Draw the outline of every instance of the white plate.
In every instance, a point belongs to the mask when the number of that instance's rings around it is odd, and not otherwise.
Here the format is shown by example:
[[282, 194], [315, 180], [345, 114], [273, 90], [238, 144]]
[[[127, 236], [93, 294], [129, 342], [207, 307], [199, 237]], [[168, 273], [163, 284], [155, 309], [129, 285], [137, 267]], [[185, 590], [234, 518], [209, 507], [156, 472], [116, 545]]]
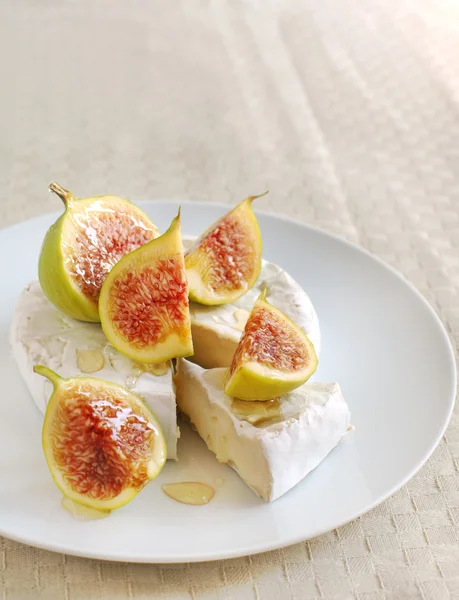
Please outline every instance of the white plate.
[[[359, 516], [392, 494], [422, 466], [441, 438], [453, 408], [456, 382], [455, 365], [451, 345], [439, 320], [421, 296], [395, 272], [364, 251], [324, 232], [259, 212], [264, 244], [264, 257], [281, 265], [305, 287], [318, 311], [323, 335], [323, 349], [317, 379], [339, 381], [350, 407], [355, 431], [305, 480], [279, 500], [269, 505], [258, 499], [229, 467], [220, 465], [195, 434], [185, 427], [179, 448], [180, 463], [168, 463], [158, 479], [147, 486], [134, 501], [102, 521], [76, 522], [60, 505], [61, 495], [52, 481], [41, 450], [41, 417], [27, 392], [8, 350], [8, 330], [16, 299], [26, 283], [36, 276], [38, 255], [42, 238], [56, 215], [47, 215], [0, 232], [0, 268], [3, 283], [0, 298], [0, 380], [3, 384], [0, 399], [0, 533], [12, 539], [48, 549], [95, 558], [142, 562], [168, 562], [199, 561], [234, 557], [282, 547], [321, 534]], [[161, 490], [161, 483], [193, 479], [211, 483], [220, 478], [224, 480], [211, 503], [201, 508], [172, 502]], [[199, 234], [229, 207], [183, 202], [182, 220], [184, 233]], [[163, 231], [177, 211], [176, 202], [150, 202], [142, 206]]]

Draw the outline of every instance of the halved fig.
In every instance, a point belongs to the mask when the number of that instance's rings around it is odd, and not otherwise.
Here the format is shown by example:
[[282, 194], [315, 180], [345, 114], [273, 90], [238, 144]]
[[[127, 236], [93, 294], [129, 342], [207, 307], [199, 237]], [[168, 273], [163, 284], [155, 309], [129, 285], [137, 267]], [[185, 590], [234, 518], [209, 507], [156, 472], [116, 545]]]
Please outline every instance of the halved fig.
[[100, 296], [99, 307], [102, 328], [108, 339], [116, 349], [136, 361], [142, 363], [162, 363], [172, 358], [189, 356], [193, 353], [187, 284], [180, 227], [180, 211], [167, 232], [122, 258], [111, 271], [103, 284]]
[[159, 424], [147, 406], [138, 397], [119, 385], [91, 377], [79, 377], [64, 379], [46, 367], [37, 364], [33, 370], [53, 382], [54, 391], [48, 404], [43, 427], [42, 441], [47, 463], [56, 484], [66, 497], [77, 503], [99, 511], [114, 510], [131, 501], [144, 486], [158, 475], [164, 465], [167, 454], [166, 444]]
[[288, 317], [266, 300], [267, 290], [264, 290], [255, 303], [249, 317], [229, 370], [225, 390], [227, 395], [244, 400], [269, 400], [290, 392], [307, 381], [316, 370], [318, 361], [313, 344], [301, 329], [294, 324]]
[[56, 183], [51, 183], [49, 189], [58, 195], [65, 203], [65, 211], [47, 232], [42, 247], [39, 260], [39, 278], [43, 291], [52, 303], [70, 317], [85, 321], [99, 322], [98, 302], [101, 288], [108, 273], [121, 257], [148, 242], [159, 235], [157, 228], [139, 208], [126, 200], [112, 196], [95, 197], [79, 199]]
[[207, 305], [219, 305], [234, 301], [253, 287], [260, 273], [262, 262], [262, 242], [261, 235], [256, 217], [251, 207], [253, 200], [261, 196], [252, 196], [247, 198], [210, 227], [193, 245], [186, 253], [185, 258], [189, 289], [190, 300]]

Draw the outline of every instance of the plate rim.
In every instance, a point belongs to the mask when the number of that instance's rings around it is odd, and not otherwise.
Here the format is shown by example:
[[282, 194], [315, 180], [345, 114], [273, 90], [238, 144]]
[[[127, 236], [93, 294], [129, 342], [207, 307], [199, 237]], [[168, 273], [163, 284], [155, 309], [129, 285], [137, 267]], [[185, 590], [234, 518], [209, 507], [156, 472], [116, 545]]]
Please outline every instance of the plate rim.
[[[131, 555], [120, 555], [115, 557], [95, 551], [70, 550], [58, 543], [32, 542], [21, 535], [11, 534], [0, 529], [0, 535], [10, 540], [41, 549], [84, 558], [107, 561], [146, 564], [163, 564], [196, 563], [232, 559], [277, 550], [318, 537], [343, 526], [366, 514], [389, 498], [404, 486], [428, 461], [440, 443], [450, 423], [456, 400], [457, 390], [457, 375], [456, 356], [451, 338], [445, 326], [434, 308], [417, 287], [394, 267], [367, 249], [335, 233], [303, 221], [271, 211], [254, 209], [256, 214], [269, 217], [313, 232], [342, 244], [373, 260], [407, 286], [421, 302], [433, 318], [446, 344], [451, 371], [451, 386], [452, 392], [447, 413], [440, 431], [431, 447], [416, 463], [412, 470], [386, 493], [361, 511], [357, 511], [342, 521], [330, 527], [318, 529], [306, 537], [299, 534], [281, 542], [275, 541], [248, 549], [238, 548], [218, 553], [213, 552], [208, 554], [201, 552], [191, 557], [187, 555], [176, 555], [162, 558]], [[176, 205], [200, 205], [205, 208], [213, 206], [228, 210], [236, 205], [219, 202], [211, 202], [200, 199], [157, 198], [153, 199], [140, 199], [132, 202], [140, 207], [157, 203]], [[0, 236], [3, 232], [16, 229], [41, 219], [52, 218], [63, 213], [56, 211], [49, 211], [0, 228]]]

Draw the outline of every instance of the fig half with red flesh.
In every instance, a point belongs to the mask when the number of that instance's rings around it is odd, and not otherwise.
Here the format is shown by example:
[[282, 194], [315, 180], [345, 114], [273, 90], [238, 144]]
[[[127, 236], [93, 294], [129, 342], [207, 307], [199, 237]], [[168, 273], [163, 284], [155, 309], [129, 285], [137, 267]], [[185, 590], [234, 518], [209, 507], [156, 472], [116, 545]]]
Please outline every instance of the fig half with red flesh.
[[140, 398], [119, 385], [91, 377], [79, 377], [64, 379], [46, 367], [37, 364], [33, 370], [53, 382], [54, 390], [47, 407], [42, 434], [43, 447], [48, 466], [56, 484], [66, 497], [79, 504], [101, 511], [114, 510], [131, 501], [144, 486], [158, 475], [164, 465], [167, 454], [166, 444], [160, 426], [148, 407]]
[[266, 288], [257, 300], [250, 314], [229, 370], [225, 390], [227, 395], [249, 401], [273, 399], [292, 391], [307, 381], [316, 370], [318, 362], [313, 344], [302, 330], [285, 315], [266, 300]]
[[188, 280], [190, 300], [207, 305], [218, 305], [232, 302], [241, 296], [253, 287], [260, 273], [262, 262], [262, 242], [261, 235], [256, 217], [251, 207], [253, 200], [261, 196], [252, 196], [247, 198], [210, 227], [193, 245], [186, 254], [185, 259]]
[[193, 352], [187, 285], [180, 226], [180, 211], [168, 230], [161, 236], [123, 257], [110, 272], [102, 287], [99, 303], [99, 308], [102, 328], [109, 341], [117, 350], [139, 363], [162, 363], [172, 358], [190, 356]]
[[101, 288], [108, 273], [121, 257], [148, 242], [159, 235], [157, 228], [139, 208], [126, 200], [112, 196], [95, 197], [79, 199], [56, 183], [51, 183], [49, 189], [58, 195], [64, 203], [65, 211], [47, 232], [42, 247], [39, 260], [39, 277], [42, 289], [50, 301], [58, 308], [67, 315], [80, 320], [99, 322], [98, 302]]

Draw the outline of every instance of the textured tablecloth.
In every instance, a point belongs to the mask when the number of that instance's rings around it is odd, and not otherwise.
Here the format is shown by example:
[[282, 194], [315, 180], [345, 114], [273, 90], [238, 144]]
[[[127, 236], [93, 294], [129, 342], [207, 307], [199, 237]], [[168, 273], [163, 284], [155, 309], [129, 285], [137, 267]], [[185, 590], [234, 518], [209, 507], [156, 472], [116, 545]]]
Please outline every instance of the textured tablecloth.
[[[0, 6], [0, 72], [2, 76], [0, 127], [0, 222], [2, 226], [57, 208], [55, 198], [47, 193], [47, 185], [53, 178], [83, 196], [111, 192], [130, 198], [191, 198], [234, 203], [249, 194], [270, 188], [262, 207], [332, 231], [364, 246], [401, 271], [431, 301], [457, 344], [459, 329], [459, 7], [458, 1], [400, 0], [156, 1], [75, 2], [4, 0]], [[320, 598], [373, 600], [414, 598], [435, 599], [459, 598], [459, 423], [457, 410], [445, 437], [428, 464], [401, 491], [367, 515], [320, 538], [269, 554], [205, 564], [165, 566], [106, 563], [68, 557], [1, 540], [0, 581], [1, 598], [112, 599], [125, 598], [302, 600]]]

